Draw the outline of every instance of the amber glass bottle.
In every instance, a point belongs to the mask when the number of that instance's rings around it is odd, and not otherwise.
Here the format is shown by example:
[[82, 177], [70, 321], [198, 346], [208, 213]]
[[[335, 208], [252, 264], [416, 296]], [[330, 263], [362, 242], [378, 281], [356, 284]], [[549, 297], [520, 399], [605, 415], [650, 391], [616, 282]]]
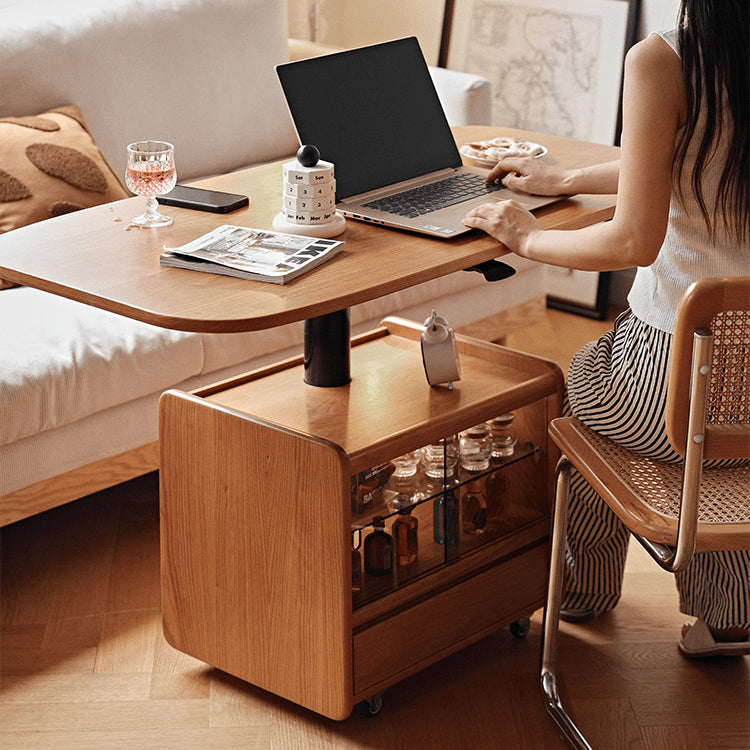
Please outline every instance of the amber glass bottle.
[[484, 534], [487, 523], [487, 502], [485, 492], [485, 477], [479, 477], [469, 482], [462, 488], [461, 503], [461, 521], [462, 531], [468, 535]]
[[387, 575], [393, 570], [394, 560], [394, 539], [385, 529], [385, 523], [383, 517], [377, 516], [373, 520], [373, 531], [365, 538], [364, 547], [364, 567], [366, 572], [372, 575], [381, 576]]
[[397, 564], [402, 567], [410, 565], [417, 559], [418, 547], [418, 521], [411, 513], [411, 508], [401, 509], [392, 526], [392, 531], [395, 542]]

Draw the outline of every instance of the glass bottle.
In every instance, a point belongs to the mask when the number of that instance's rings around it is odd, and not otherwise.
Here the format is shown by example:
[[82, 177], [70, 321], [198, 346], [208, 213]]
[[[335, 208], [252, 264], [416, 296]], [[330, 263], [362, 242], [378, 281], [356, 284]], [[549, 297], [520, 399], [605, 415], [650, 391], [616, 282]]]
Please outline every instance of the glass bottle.
[[485, 482], [486, 517], [488, 534], [497, 532], [507, 520], [508, 512], [507, 502], [508, 478], [506, 469], [498, 468], [487, 475]]
[[394, 541], [385, 529], [385, 523], [383, 517], [377, 516], [373, 520], [373, 531], [365, 538], [364, 547], [364, 567], [366, 572], [372, 575], [381, 576], [387, 575], [392, 571], [394, 563]]
[[457, 546], [459, 539], [459, 501], [453, 486], [447, 486], [433, 502], [433, 537], [436, 542], [444, 546]]
[[[357, 532], [352, 534], [352, 547], [351, 552], [352, 574], [352, 592], [356, 595], [362, 590], [362, 579], [361, 556], [359, 548], [361, 543], [361, 531], [357, 530]], [[357, 540], [355, 544], [355, 535]]]
[[426, 446], [421, 449], [421, 460], [427, 477], [444, 479], [446, 477], [452, 477], [458, 462], [458, 442], [455, 435], [451, 435]]
[[484, 534], [487, 523], [487, 505], [485, 493], [485, 485], [484, 476], [470, 481], [462, 488], [461, 507], [461, 522], [462, 530], [465, 534], [472, 535]]
[[494, 458], [503, 458], [513, 455], [517, 441], [517, 433], [514, 424], [514, 413], [507, 413], [489, 421], [488, 424], [490, 429], [491, 441], [491, 456]]
[[403, 567], [408, 566], [416, 560], [418, 549], [418, 521], [411, 513], [411, 509], [409, 508], [400, 511], [392, 526], [392, 532], [395, 542], [397, 564]]
[[469, 471], [485, 471], [489, 466], [491, 451], [490, 425], [483, 422], [459, 433], [460, 462], [462, 467]]

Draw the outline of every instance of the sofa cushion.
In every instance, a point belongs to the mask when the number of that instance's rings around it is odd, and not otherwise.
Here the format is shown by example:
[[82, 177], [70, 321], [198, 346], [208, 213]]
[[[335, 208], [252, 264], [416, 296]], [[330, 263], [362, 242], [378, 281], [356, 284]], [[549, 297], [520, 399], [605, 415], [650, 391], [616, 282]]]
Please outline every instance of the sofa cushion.
[[76, 421], [97, 412], [167, 388], [200, 372], [203, 361], [202, 345], [198, 334], [163, 329], [37, 290], [20, 286], [0, 293], [0, 446], [30, 435]]
[[69, 102], [80, 106], [97, 144], [118, 175], [124, 175], [127, 143], [145, 139], [165, 140], [175, 145], [178, 180], [182, 181], [230, 171], [246, 165], [281, 158], [297, 150], [298, 143], [273, 66], [288, 60], [286, 14], [286, 3], [277, 0], [80, 0], [73, 2], [26, 2], [0, 3], [0, 116], [38, 112]]
[[80, 209], [128, 197], [127, 192], [102, 155], [88, 131], [80, 109], [72, 104], [42, 113], [0, 119], [0, 233], [45, 219]]

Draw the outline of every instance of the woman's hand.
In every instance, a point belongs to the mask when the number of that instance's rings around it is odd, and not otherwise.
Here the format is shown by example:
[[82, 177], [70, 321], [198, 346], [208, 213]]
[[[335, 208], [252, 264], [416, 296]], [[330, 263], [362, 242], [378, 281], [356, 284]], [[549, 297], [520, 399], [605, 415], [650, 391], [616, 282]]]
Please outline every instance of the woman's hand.
[[553, 196], [567, 194], [570, 177], [569, 171], [550, 166], [533, 157], [505, 157], [500, 159], [487, 176], [488, 184], [499, 180], [507, 187], [527, 193], [544, 196]]
[[502, 243], [510, 250], [519, 255], [524, 256], [528, 244], [535, 235], [543, 231], [539, 222], [530, 212], [514, 200], [509, 200], [490, 203], [485, 203], [471, 210], [462, 221], [466, 226], [482, 230]]

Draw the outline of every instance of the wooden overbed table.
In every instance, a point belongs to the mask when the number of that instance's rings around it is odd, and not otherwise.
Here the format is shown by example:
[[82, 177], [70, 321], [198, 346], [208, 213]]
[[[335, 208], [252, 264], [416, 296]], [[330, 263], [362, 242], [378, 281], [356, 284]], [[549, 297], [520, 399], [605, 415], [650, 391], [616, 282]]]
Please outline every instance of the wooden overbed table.
[[[559, 414], [565, 385], [557, 364], [469, 337], [457, 336], [463, 375], [453, 390], [428, 387], [421, 364], [418, 323], [388, 318], [379, 329], [346, 342], [354, 376], [344, 387], [309, 387], [302, 356], [188, 393], [172, 389], [161, 396], [159, 449], [162, 616], [166, 640], [176, 649], [330, 718], [345, 719], [358, 701], [371, 713], [379, 709], [383, 689], [505, 625], [522, 636], [530, 616], [544, 601], [556, 450], [547, 437], [547, 423]], [[0, 276], [157, 325], [194, 331], [235, 332], [339, 315], [352, 305], [484, 262], [503, 253], [500, 245], [480, 231], [444, 241], [348, 220], [343, 253], [284, 286], [159, 266], [162, 245], [181, 245], [223, 223], [269, 228], [281, 201], [282, 170], [278, 162], [201, 182], [204, 186], [250, 195], [250, 207], [227, 216], [163, 207], [176, 221], [159, 230], [125, 229], [143, 204], [137, 197], [72, 214], [0, 235]], [[508, 411], [514, 412], [520, 440], [515, 455], [491, 467], [480, 481], [497, 485], [497, 517], [480, 536], [448, 526], [448, 491], [419, 495], [409, 511], [419, 524], [419, 554], [416, 561], [383, 577], [362, 574], [362, 588], [355, 591], [352, 552], [356, 538], [372, 532], [376, 513], [392, 524], [398, 514], [383, 503], [376, 508], [351, 507], [351, 479], [400, 455]], [[563, 165], [590, 164], [617, 159], [618, 149], [499, 128], [455, 128], [458, 143], [512, 134], [547, 145], [549, 159]], [[538, 210], [537, 215], [546, 227], [577, 228], [611, 218], [615, 196], [577, 196]], [[458, 497], [476, 477], [462, 474], [452, 502], [458, 514]], [[437, 538], [435, 523], [442, 523], [444, 540]]]

